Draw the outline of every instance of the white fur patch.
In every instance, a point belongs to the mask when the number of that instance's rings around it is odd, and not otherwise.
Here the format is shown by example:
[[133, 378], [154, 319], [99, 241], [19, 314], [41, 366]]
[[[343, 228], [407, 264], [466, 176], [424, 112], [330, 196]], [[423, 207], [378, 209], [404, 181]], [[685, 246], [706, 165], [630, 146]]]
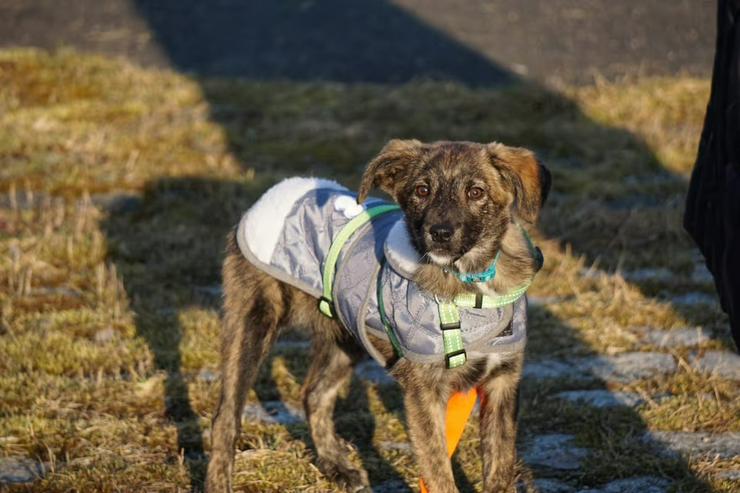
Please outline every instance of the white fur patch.
[[445, 255], [438, 255], [430, 252], [426, 255], [436, 264], [440, 266], [448, 266], [452, 264], [453, 257]]
[[357, 203], [354, 197], [346, 195], [341, 195], [334, 200], [334, 209], [339, 212], [342, 212], [347, 219], [352, 219], [361, 213], [365, 210], [365, 206]]
[[286, 179], [276, 184], [263, 194], [260, 198], [242, 217], [243, 227], [239, 230], [244, 232], [243, 240], [253, 255], [262, 262], [269, 263], [272, 257], [287, 217], [297, 200], [312, 190], [323, 188], [345, 191], [349, 190], [332, 180], [313, 178], [296, 177]]

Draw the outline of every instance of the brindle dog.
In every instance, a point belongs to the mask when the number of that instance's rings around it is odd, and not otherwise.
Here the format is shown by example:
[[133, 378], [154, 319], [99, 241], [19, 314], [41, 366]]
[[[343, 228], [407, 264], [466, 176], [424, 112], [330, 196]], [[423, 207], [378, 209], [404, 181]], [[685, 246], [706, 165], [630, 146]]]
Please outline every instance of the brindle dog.
[[[537, 267], [515, 222], [534, 224], [549, 189], [550, 175], [530, 151], [494, 143], [440, 142], [425, 145], [416, 140], [391, 140], [369, 164], [359, 187], [358, 202], [362, 203], [375, 186], [391, 195], [404, 211], [411, 239], [424, 260], [414, 279], [425, 291], [447, 298], [463, 292], [504, 293], [531, 278]], [[250, 264], [240, 252], [233, 232], [229, 237], [223, 275], [225, 297], [222, 338], [222, 384], [220, 402], [213, 422], [211, 455], [207, 479], [207, 492], [230, 491], [234, 455], [245, 399], [282, 326], [304, 327], [312, 336], [313, 359], [303, 388], [303, 402], [320, 470], [351, 491], [369, 490], [368, 473], [348, 460], [347, 445], [335, 432], [332, 416], [338, 390], [350, 380], [354, 363], [362, 356], [358, 345], [338, 322], [322, 315], [317, 309], [317, 299], [270, 276]], [[518, 352], [469, 361], [459, 368], [446, 369], [444, 364], [418, 364], [402, 358], [390, 370], [403, 389], [408, 429], [421, 476], [432, 493], [457, 492], [446, 449], [445, 424], [446, 401], [453, 392], [478, 387], [480, 398], [480, 436], [485, 491], [508, 491], [514, 487], [517, 390], [524, 353]], [[477, 272], [485, 270], [501, 250], [496, 278], [485, 284], [465, 285], [447, 271], [452, 268], [460, 272]], [[389, 343], [375, 338], [372, 342], [389, 360], [394, 353]]]

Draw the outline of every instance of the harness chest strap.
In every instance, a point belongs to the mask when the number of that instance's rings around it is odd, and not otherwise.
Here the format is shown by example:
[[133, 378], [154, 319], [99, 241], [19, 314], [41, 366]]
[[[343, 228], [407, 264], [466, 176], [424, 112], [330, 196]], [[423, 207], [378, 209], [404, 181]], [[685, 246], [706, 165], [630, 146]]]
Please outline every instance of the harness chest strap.
[[467, 355], [463, 346], [459, 307], [465, 308], [492, 309], [499, 308], [517, 301], [527, 290], [531, 282], [528, 282], [504, 295], [491, 296], [473, 293], [466, 293], [458, 295], [451, 301], [443, 301], [437, 300], [440, 322], [440, 327], [442, 331], [445, 354], [445, 360], [447, 368], [453, 368], [461, 366], [466, 362]]
[[440, 327], [442, 331], [445, 354], [445, 362], [447, 368], [453, 368], [461, 366], [466, 362], [466, 354], [463, 343], [460, 316], [458, 308], [454, 302], [438, 302], [438, 308], [440, 320]]

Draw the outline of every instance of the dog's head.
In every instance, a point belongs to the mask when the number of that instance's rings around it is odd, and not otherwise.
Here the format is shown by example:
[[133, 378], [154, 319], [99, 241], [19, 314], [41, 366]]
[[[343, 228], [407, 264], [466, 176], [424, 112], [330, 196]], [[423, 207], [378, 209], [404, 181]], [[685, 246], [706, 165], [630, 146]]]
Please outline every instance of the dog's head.
[[405, 212], [410, 236], [416, 248], [426, 261], [443, 267], [455, 265], [469, 271], [483, 269], [490, 264], [500, 247], [504, 234], [514, 218], [531, 224], [535, 222], [548, 193], [550, 184], [550, 173], [538, 161], [533, 153], [523, 148], [508, 147], [498, 143], [482, 144], [466, 142], [440, 142], [424, 144], [416, 140], [391, 140], [369, 164], [363, 176], [358, 193], [358, 202], [363, 203], [372, 188], [377, 186], [395, 199]]

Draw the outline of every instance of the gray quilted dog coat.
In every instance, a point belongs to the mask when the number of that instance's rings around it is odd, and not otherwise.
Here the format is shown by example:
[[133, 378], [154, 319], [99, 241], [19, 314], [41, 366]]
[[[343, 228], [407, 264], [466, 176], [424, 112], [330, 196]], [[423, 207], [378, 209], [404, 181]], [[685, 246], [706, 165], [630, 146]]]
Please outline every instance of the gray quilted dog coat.
[[[333, 291], [334, 307], [338, 319], [379, 363], [385, 367], [386, 361], [369, 340], [368, 334], [389, 340], [378, 310], [378, 282], [382, 291], [386, 314], [404, 357], [419, 363], [443, 362], [445, 355], [437, 305], [433, 296], [420, 290], [411, 279], [419, 261], [418, 254], [411, 244], [402, 213], [395, 211], [378, 216], [355, 232], [345, 244], [337, 262]], [[371, 199], [362, 206], [356, 204], [356, 195], [333, 181], [305, 178], [291, 178], [278, 183], [265, 193], [244, 215], [238, 227], [237, 238], [239, 246], [246, 258], [259, 269], [317, 298], [322, 297], [323, 283], [322, 276], [324, 261], [334, 238], [348, 222], [366, 207], [381, 204], [381, 200]], [[522, 296], [512, 304], [496, 309], [460, 308], [460, 321], [464, 346], [469, 359], [484, 357], [491, 353], [502, 353], [522, 350], [526, 340], [526, 298]]]

